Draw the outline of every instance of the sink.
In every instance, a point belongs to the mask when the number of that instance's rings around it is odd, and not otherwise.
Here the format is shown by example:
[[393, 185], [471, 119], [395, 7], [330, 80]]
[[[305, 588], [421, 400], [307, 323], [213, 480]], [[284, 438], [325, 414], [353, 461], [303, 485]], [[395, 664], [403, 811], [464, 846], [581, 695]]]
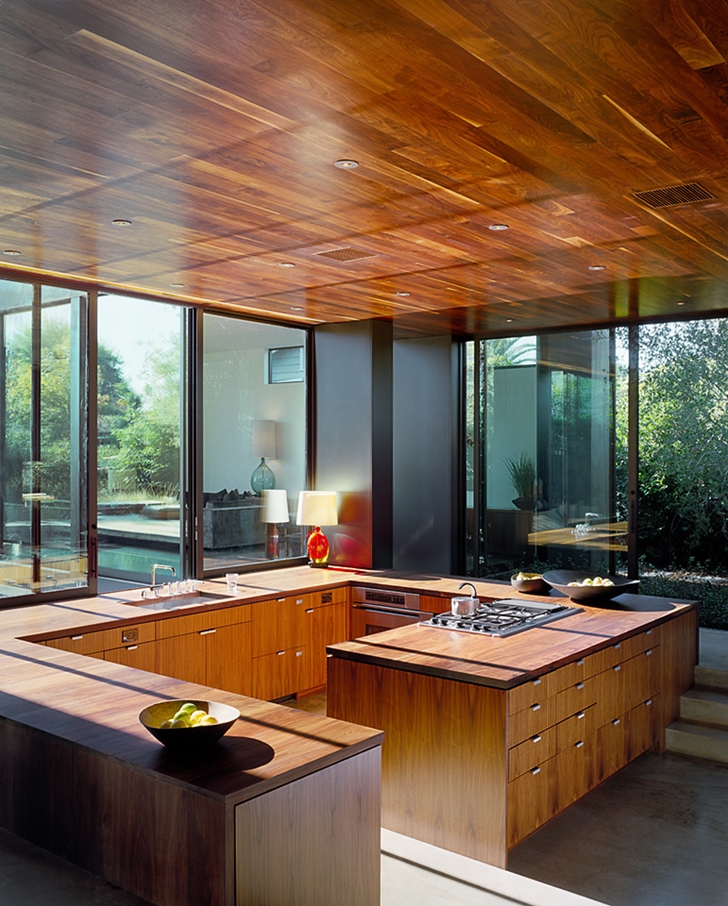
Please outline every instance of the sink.
[[229, 600], [230, 596], [225, 594], [218, 594], [206, 592], [192, 592], [194, 593], [163, 596], [157, 598], [123, 602], [129, 605], [140, 608], [161, 611], [172, 610], [215, 603], [220, 601]]

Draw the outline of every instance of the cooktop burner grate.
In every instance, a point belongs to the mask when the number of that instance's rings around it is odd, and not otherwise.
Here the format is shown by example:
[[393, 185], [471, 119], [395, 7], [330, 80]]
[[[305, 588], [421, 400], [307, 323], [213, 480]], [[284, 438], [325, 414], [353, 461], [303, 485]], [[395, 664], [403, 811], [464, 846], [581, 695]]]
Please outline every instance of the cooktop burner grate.
[[468, 617], [458, 616], [449, 611], [436, 615], [418, 625], [477, 633], [501, 637], [508, 636], [579, 612], [583, 609], [559, 604], [537, 603], [532, 604], [513, 599], [502, 599], [480, 605], [474, 615]]

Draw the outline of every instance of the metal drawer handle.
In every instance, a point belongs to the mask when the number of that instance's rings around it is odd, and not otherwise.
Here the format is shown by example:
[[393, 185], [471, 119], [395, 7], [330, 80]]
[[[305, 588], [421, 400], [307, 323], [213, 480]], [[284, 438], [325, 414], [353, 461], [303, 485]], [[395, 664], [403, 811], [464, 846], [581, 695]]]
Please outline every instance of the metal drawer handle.
[[582, 682], [578, 683], [577, 683], [575, 688], [579, 691], [583, 690], [585, 686], [586, 685]]
[[584, 659], [580, 659], [576, 662], [577, 666], [583, 666], [585, 662]]
[[285, 650], [281, 650], [281, 651], [276, 652], [277, 656], [282, 656], [285, 654]]
[[541, 741], [542, 737], [541, 735], [537, 735], [533, 737], [532, 740], [533, 743], [537, 743]]
[[70, 636], [71, 640], [81, 640], [83, 637], [83, 635], [77, 635], [73, 636]]
[[213, 629], [204, 630], [199, 632], [200, 635], [205, 635], [212, 634], [216, 633], [216, 628], [211, 628]]
[[137, 650], [138, 646], [136, 645], [132, 645], [130, 646], [126, 646], [125, 650], [130, 651]]
[[534, 712], [539, 711], [541, 707], [541, 703], [535, 703], [531, 705], [531, 710]]
[[296, 657], [301, 657], [303, 654], [303, 652], [301, 651], [297, 651], [295, 654]]
[[618, 649], [621, 647], [621, 643], [619, 642], [617, 643], [615, 643], [613, 647], [616, 649]]
[[575, 743], [575, 747], [578, 749], [584, 746], [584, 741], [578, 741]]
[[652, 703], [652, 699], [649, 699], [644, 702], [645, 706], [651, 706], [653, 702]]
[[535, 776], [541, 772], [541, 768], [539, 767], [537, 767], [533, 769], [532, 768], [531, 772], [533, 776]]
[[649, 649], [645, 652], [646, 656], [651, 656], [652, 654], [652, 649]]
[[314, 608], [309, 608], [304, 611], [308, 614], [312, 613], [314, 612]]
[[621, 665], [617, 665], [613, 667], [614, 672], [617, 672], [621, 670]]
[[583, 719], [585, 716], [585, 712], [579, 712], [576, 716], [577, 720]]
[[646, 632], [646, 635], [651, 635], [652, 633], [652, 629], [648, 629]]
[[616, 726], [620, 724], [621, 723], [621, 719], [617, 718], [612, 721], [613, 725]]
[[533, 680], [533, 685], [536, 686], [540, 684], [541, 684], [542, 681], [541, 678], [536, 678], [538, 679]]

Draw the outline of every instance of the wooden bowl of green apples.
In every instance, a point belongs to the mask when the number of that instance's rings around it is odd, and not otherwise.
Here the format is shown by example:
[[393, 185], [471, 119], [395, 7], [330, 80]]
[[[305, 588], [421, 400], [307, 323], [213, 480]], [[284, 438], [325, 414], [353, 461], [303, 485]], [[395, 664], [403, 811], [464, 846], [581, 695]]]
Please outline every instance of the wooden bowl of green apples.
[[191, 700], [170, 700], [160, 701], [148, 706], [140, 712], [139, 719], [143, 726], [158, 740], [167, 747], [178, 751], [195, 751], [209, 746], [220, 740], [240, 716], [239, 710], [226, 704], [209, 701], [189, 699]]

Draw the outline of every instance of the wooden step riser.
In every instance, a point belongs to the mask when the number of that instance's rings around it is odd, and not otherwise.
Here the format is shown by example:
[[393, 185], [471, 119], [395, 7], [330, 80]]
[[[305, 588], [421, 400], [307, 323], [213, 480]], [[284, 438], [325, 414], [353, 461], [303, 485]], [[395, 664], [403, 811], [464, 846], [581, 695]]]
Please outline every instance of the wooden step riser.
[[717, 690], [728, 691], [728, 671], [717, 669], [697, 666], [695, 670], [695, 682], [696, 686], [709, 687]]
[[725, 702], [719, 702], [683, 696], [680, 703], [680, 718], [716, 727], [723, 727], [728, 729], [728, 696]]

